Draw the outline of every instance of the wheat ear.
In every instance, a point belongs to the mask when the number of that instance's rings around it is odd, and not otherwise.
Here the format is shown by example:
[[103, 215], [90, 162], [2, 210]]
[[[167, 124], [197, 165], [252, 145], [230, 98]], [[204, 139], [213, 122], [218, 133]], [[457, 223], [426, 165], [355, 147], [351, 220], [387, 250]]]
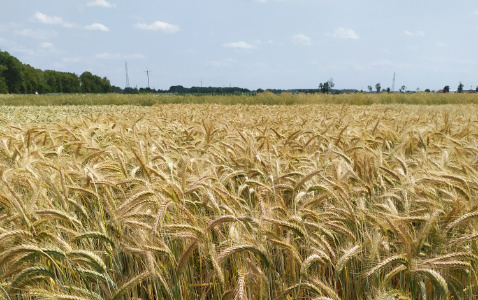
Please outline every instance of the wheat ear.
[[408, 260], [405, 255], [401, 254], [402, 255], [396, 255], [388, 258], [383, 261], [374, 267], [368, 272], [366, 273], [366, 277], [369, 277], [380, 271], [381, 269], [390, 264], [395, 263], [399, 263], [403, 265], [408, 265]]
[[150, 277], [150, 273], [146, 271], [134, 277], [120, 287], [118, 289], [112, 296], [112, 299], [117, 300], [115, 299], [120, 299], [128, 290]]
[[448, 286], [446, 281], [437, 271], [430, 269], [418, 269], [414, 271], [425, 276], [432, 282], [434, 286], [438, 288], [438, 289], [441, 293], [443, 295], [448, 298]]

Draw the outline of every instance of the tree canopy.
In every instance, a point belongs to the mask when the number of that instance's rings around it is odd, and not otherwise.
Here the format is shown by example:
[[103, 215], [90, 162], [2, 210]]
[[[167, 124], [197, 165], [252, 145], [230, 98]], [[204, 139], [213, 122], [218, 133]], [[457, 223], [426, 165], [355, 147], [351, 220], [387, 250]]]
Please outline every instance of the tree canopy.
[[109, 93], [113, 91], [114, 87], [112, 87], [109, 80], [105, 77], [101, 78], [88, 72], [84, 72], [79, 76], [74, 73], [49, 70], [44, 71], [22, 63], [15, 57], [6, 52], [0, 51], [0, 93], [24, 94], [45, 93]]
[[325, 93], [330, 93], [333, 87], [334, 87], [334, 83], [332, 78], [327, 81], [327, 82], [319, 84], [319, 88], [320, 92]]
[[464, 85], [463, 86], [462, 82], [459, 82], [459, 87], [458, 85], [457, 92], [459, 93], [463, 93], [463, 89]]

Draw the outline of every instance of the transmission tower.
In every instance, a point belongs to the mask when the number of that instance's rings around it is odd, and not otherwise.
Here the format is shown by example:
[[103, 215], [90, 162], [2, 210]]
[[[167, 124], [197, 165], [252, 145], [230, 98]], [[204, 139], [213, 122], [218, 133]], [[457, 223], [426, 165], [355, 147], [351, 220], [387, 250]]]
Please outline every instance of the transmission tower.
[[150, 88], [149, 78], [149, 74], [151, 71], [147, 69], [145, 72], [146, 72], [148, 80], [148, 88]]
[[394, 92], [395, 78], [395, 72], [394, 72], [392, 84], [392, 92]]
[[128, 88], [129, 87], [129, 83], [128, 68], [126, 60], [125, 62], [125, 66], [126, 80], [126, 84], [125, 88]]

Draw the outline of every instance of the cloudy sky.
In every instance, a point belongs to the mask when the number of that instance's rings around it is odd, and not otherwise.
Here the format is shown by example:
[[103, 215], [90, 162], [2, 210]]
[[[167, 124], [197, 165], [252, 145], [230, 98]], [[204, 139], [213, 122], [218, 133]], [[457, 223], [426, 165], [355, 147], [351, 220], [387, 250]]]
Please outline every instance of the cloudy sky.
[[357, 0], [139, 0], [132, 1], [120, 0], [2, 0], [0, 12], [0, 51], [6, 51], [36, 68], [81, 73], [85, 71], [107, 78], [116, 86], [125, 87], [125, 61], [128, 65], [130, 86], [145, 87], [147, 82], [146, 70], [150, 70], [150, 87], [158, 89], [167, 89], [172, 85], [199, 86], [237, 86], [251, 89], [264, 88], [317, 88], [320, 82], [333, 78], [336, 88], [366, 89], [378, 83], [384, 88], [391, 87], [394, 71], [396, 75], [395, 91], [404, 85], [410, 90], [439, 89], [448, 84], [454, 90], [461, 80], [466, 88], [478, 86], [478, 0], [403, 0], [399, 1]]

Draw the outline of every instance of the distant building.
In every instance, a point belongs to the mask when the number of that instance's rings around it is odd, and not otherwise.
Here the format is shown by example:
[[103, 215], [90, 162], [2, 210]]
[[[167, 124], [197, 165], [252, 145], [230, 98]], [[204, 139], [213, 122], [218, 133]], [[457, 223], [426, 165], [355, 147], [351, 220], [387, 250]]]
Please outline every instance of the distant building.
[[[444, 90], [442, 89], [438, 90], [437, 89], [437, 93], [444, 93]], [[456, 93], [456, 90], [449, 90], [449, 93], [452, 94]]]

